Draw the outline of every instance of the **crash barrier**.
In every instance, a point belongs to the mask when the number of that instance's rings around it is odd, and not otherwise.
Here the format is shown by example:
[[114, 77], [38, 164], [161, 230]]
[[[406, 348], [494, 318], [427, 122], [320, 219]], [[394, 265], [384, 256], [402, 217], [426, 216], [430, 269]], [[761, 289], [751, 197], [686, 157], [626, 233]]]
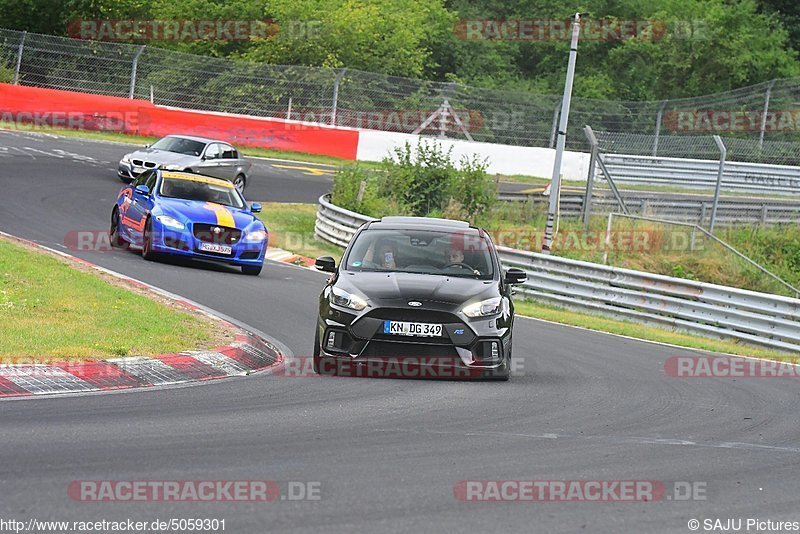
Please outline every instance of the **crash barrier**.
[[[523, 269], [528, 275], [528, 280], [517, 288], [518, 292], [538, 301], [584, 311], [598, 312], [639, 322], [671, 327], [711, 337], [728, 338], [783, 351], [800, 352], [800, 299], [780, 296], [608, 266], [503, 247], [497, 247], [503, 266]], [[374, 219], [333, 205], [327, 195], [320, 198], [314, 232], [320, 239], [345, 247], [359, 226]]]
[[[767, 226], [782, 224], [800, 224], [800, 199], [771, 199], [767, 198], [725, 197], [718, 202], [716, 225], [720, 227], [741, 224], [759, 224]], [[633, 214], [657, 216], [675, 221], [690, 222], [707, 227], [713, 208], [713, 197], [707, 197], [665, 193], [658, 194], [628, 190], [621, 190], [628, 211]], [[562, 217], [576, 218], [582, 216], [585, 192], [572, 189], [562, 189], [559, 204], [559, 212]], [[604, 214], [619, 211], [619, 204], [610, 191], [594, 189], [592, 201], [592, 214]], [[550, 198], [537, 193], [533, 194], [507, 192], [498, 194], [500, 201], [515, 202], [531, 202], [546, 207]]]
[[[720, 164], [718, 160], [693, 159], [614, 154], [601, 154], [600, 158], [616, 183], [634, 183], [696, 189], [714, 189], [717, 183]], [[725, 161], [721, 183], [721, 190], [747, 193], [800, 195], [800, 167], [792, 166], [730, 161]], [[603, 175], [598, 168], [594, 177], [599, 178]]]
[[146, 136], [163, 136], [174, 132], [218, 138], [242, 146], [267, 148], [325, 155], [354, 160], [357, 154], [359, 131], [333, 128], [321, 125], [212, 112], [197, 111], [157, 106], [148, 101], [59, 90], [0, 84], [0, 120], [18, 123], [20, 127], [54, 126], [75, 129], [107, 131]]

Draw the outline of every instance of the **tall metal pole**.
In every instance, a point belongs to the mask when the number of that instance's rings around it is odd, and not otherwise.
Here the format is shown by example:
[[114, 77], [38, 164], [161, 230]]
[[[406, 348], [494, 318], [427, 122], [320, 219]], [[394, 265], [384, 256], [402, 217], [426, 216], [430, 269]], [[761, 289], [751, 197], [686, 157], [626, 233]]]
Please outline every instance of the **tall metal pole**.
[[339, 91], [340, 83], [348, 68], [342, 68], [337, 75], [334, 82], [333, 99], [332, 106], [331, 119], [330, 126], [336, 126], [336, 120], [338, 107], [338, 103]]
[[18, 49], [13, 79], [13, 85], [19, 85], [19, 79], [24, 46], [25, 38], [26, 40], [27, 31], [23, 31]]
[[652, 153], [653, 157], [657, 156], [658, 147], [663, 116], [663, 112], [668, 102], [669, 101], [662, 101], [662, 102], [657, 113], [655, 132], [654, 139], [653, 149]]
[[765, 98], [764, 107], [761, 118], [759, 138], [759, 148], [763, 150], [763, 145], [768, 112], [769, 112], [770, 99], [772, 90], [777, 80], [772, 80], [769, 84], [766, 90], [765, 94]]
[[548, 213], [542, 247], [542, 253], [549, 254], [551, 249], [560, 193], [562, 160], [565, 147], [571, 97], [577, 53], [577, 48], [580, 31], [580, 20], [582, 15], [586, 16], [588, 14], [575, 13], [572, 24], [572, 34], [566, 80], [562, 104], [555, 159], [551, 184]]
[[130, 83], [129, 94], [129, 98], [132, 99], [134, 98], [137, 74], [138, 62], [139, 58], [147, 46], [143, 45], [137, 50], [134, 56], [132, 63], [131, 78]]

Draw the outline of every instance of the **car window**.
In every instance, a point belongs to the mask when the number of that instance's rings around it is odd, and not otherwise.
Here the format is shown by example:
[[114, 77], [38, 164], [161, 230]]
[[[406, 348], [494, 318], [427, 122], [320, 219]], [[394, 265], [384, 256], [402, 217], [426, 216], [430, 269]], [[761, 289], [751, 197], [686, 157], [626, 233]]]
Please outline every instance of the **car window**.
[[229, 145], [222, 145], [222, 159], [238, 159], [238, 153], [234, 148]]
[[237, 208], [245, 208], [244, 200], [232, 184], [221, 180], [208, 179], [201, 177], [194, 179], [170, 177], [166, 176], [162, 180], [159, 193], [162, 197], [175, 198], [220, 204]]
[[205, 146], [204, 142], [178, 137], [173, 137], [169, 136], [161, 139], [154, 143], [150, 148], [183, 154], [193, 156], [200, 156]]
[[157, 178], [157, 174], [153, 171], [150, 171], [149, 175], [146, 180], [144, 185], [148, 187], [151, 192], [155, 191], [155, 186]]
[[205, 159], [209, 160], [220, 159], [222, 153], [221, 149], [221, 145], [216, 143], [212, 143], [207, 147], [205, 154]]
[[134, 189], [140, 185], [146, 185], [147, 181], [154, 173], [151, 169], [140, 174], [131, 184]]
[[368, 230], [359, 233], [344, 262], [345, 271], [389, 271], [451, 276], [476, 277], [483, 279], [492, 279], [494, 271], [490, 241], [475, 228], [452, 230], [386, 230], [382, 229]]

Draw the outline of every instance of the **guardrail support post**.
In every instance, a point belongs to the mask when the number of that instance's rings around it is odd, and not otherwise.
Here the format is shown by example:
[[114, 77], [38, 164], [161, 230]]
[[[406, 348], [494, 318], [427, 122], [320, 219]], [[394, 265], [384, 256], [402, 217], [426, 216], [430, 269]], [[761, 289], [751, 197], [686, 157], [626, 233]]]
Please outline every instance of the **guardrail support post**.
[[717, 211], [719, 199], [727, 152], [727, 150], [720, 136], [715, 134], [713, 138], [720, 152], [720, 160], [714, 196], [711, 217], [709, 227], [709, 232], [713, 233], [714, 227], [716, 220]]
[[768, 213], [768, 204], [764, 203], [762, 206], [760, 222], [761, 222], [762, 226], [766, 226]]
[[333, 95], [332, 110], [331, 115], [331, 126], [336, 126], [336, 121], [338, 106], [339, 89], [341, 81], [343, 77], [347, 70], [347, 68], [342, 68], [337, 75], [334, 82]]
[[19, 81], [21, 65], [22, 60], [23, 56], [24, 43], [27, 35], [27, 31], [23, 31], [20, 42], [18, 48], [13, 80], [13, 85], [19, 85]]
[[137, 76], [138, 62], [139, 58], [145, 49], [147, 45], [142, 45], [135, 54], [132, 62], [131, 77], [129, 93], [129, 98], [132, 99], [134, 98], [136, 80]]

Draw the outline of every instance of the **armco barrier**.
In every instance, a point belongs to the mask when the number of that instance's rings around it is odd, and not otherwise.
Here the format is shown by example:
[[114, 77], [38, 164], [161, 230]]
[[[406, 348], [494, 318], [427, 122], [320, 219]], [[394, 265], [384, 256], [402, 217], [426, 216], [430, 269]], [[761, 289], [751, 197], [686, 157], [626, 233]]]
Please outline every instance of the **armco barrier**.
[[80, 129], [92, 129], [151, 136], [161, 136], [173, 133], [191, 134], [219, 138], [243, 146], [268, 148], [325, 155], [354, 160], [357, 154], [359, 132], [355, 130], [327, 127], [322, 125], [211, 112], [204, 112], [156, 106], [147, 101], [58, 90], [0, 84], [0, 119]]
[[[783, 351], [800, 352], [800, 299], [779, 296], [614, 267], [502, 247], [497, 247], [503, 266], [520, 268], [528, 272], [528, 281], [516, 290], [539, 301], [577, 309], [598, 312], [639, 322], [662, 325], [713, 337], [730, 338]], [[334, 206], [325, 195], [320, 198], [315, 227], [315, 234], [322, 239], [344, 247], [360, 225], [374, 219]]]
[[[602, 161], [616, 183], [634, 183], [692, 188], [713, 189], [716, 185], [720, 161], [616, 154], [601, 154]], [[720, 187], [724, 190], [770, 194], [779, 194], [795, 195], [800, 194], [800, 167], [781, 165], [726, 161]]]

